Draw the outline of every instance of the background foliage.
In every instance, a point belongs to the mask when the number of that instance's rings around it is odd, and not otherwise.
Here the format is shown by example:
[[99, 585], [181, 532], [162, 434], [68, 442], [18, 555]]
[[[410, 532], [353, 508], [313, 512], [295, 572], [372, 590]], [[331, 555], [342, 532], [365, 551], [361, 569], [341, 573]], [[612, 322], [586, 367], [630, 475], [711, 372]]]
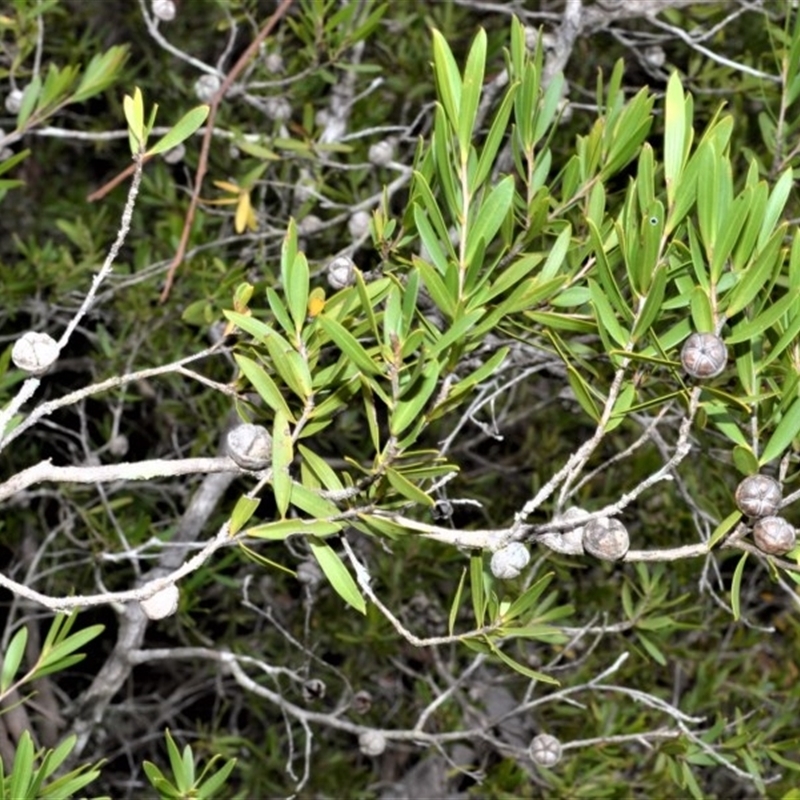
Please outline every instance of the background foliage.
[[[800, 21], [791, 3], [579, 2], [294, 2], [249, 58], [246, 52], [278, 5], [262, 2], [178, 3], [174, 20], [156, 22], [151, 6], [15, 0], [3, 12], [0, 254], [2, 405], [15, 412], [3, 432], [3, 644], [0, 794], [140, 796], [154, 787], [163, 796], [383, 796], [791, 796], [797, 781], [797, 550], [771, 558], [755, 547], [733, 494], [743, 476], [762, 471], [781, 480], [790, 523], [797, 484], [800, 250], [795, 234]], [[145, 163], [128, 236], [96, 299], [25, 407], [13, 407], [27, 377], [11, 363], [11, 346], [26, 329], [63, 335], [117, 236], [128, 184], [97, 191], [131, 163], [123, 99], [137, 87], [158, 111], [153, 141], [201, 101], [216, 111], [206, 160], [199, 135]], [[570, 507], [624, 521], [632, 547], [620, 563], [601, 562], [567, 543]], [[694, 330], [719, 333], [728, 346], [728, 366], [717, 379], [696, 382], [680, 367], [680, 346]], [[261, 472], [240, 469], [218, 449], [234, 420], [264, 425], [273, 450]], [[160, 587], [205, 544], [207, 554], [180, 575], [178, 613], [148, 624], [131, 587]], [[44, 459], [83, 469], [82, 477], [13, 483]], [[557, 737], [564, 753], [550, 769], [532, 761], [528, 745], [542, 732]], [[532, 558], [505, 581], [492, 555], [514, 543]], [[139, 477], [133, 465], [155, 459], [188, 464]], [[244, 67], [215, 107], [214, 92], [242, 56]], [[193, 219], [186, 216], [199, 167], [207, 169]], [[51, 612], [83, 605], [78, 621]], [[169, 278], [185, 232], [186, 256]]]

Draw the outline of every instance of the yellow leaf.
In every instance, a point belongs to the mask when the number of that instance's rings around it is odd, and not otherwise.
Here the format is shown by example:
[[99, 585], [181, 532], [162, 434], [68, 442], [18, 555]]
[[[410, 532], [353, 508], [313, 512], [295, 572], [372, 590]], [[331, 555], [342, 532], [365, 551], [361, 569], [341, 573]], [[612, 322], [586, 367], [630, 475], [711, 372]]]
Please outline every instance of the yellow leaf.
[[323, 288], [317, 287], [310, 292], [308, 303], [308, 316], [313, 318], [319, 315], [325, 307], [325, 292]]
[[247, 228], [252, 231], [257, 230], [257, 221], [251, 203], [249, 193], [243, 192], [239, 197], [235, 218], [234, 226], [237, 233], [242, 233]]
[[237, 195], [241, 193], [241, 188], [237, 185], [233, 183], [226, 181], [213, 181], [214, 185], [221, 189], [232, 193]]

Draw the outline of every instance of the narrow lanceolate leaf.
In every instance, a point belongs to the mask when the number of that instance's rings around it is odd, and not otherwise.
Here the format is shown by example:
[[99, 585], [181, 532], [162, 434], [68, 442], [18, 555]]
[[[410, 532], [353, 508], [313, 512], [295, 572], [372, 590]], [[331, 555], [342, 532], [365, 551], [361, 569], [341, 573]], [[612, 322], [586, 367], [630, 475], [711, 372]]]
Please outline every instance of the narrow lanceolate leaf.
[[234, 357], [239, 367], [260, 396], [273, 411], [282, 413], [293, 422], [294, 418], [286, 402], [276, 384], [266, 371], [253, 360], [237, 353]]
[[777, 458], [789, 447], [794, 439], [800, 432], [800, 398], [796, 398], [778, 424], [763, 451], [759, 460], [760, 465], [764, 465]]
[[452, 53], [444, 37], [439, 31], [434, 29], [432, 33], [433, 38], [434, 70], [437, 92], [444, 108], [451, 126], [455, 131], [458, 127], [461, 103], [462, 86], [458, 68]]
[[387, 478], [392, 486], [398, 493], [412, 502], [429, 507], [433, 507], [434, 501], [421, 489], [399, 472], [389, 467], [386, 471]]
[[330, 466], [325, 459], [301, 444], [298, 447], [300, 454], [307, 465], [325, 488], [330, 491], [341, 491], [344, 487], [335, 471]]
[[732, 581], [731, 590], [731, 604], [734, 620], [738, 621], [740, 617], [741, 609], [740, 595], [742, 578], [743, 576], [745, 563], [749, 554], [744, 551], [735, 569]]
[[420, 380], [416, 381], [410, 392], [404, 394], [391, 415], [389, 423], [391, 433], [396, 436], [400, 435], [414, 422], [418, 419], [437, 386], [439, 375], [439, 365], [435, 362], [431, 362], [424, 370]]
[[260, 503], [259, 498], [250, 497], [243, 495], [237, 502], [232, 513], [229, 525], [229, 531], [232, 536], [239, 532], [254, 514]]
[[467, 571], [466, 568], [464, 568], [458, 585], [456, 591], [449, 615], [448, 624], [448, 633], [451, 637], [454, 631], [455, 625], [460, 607], [463, 590], [465, 583]]
[[362, 614], [366, 614], [366, 603], [358, 588], [357, 584], [336, 552], [325, 542], [311, 535], [308, 540], [310, 548], [320, 567], [333, 588], [346, 602]]
[[667, 280], [667, 266], [662, 266], [656, 270], [642, 309], [637, 319], [631, 337], [635, 342], [647, 333], [659, 314], [664, 297]]
[[7, 647], [3, 660], [2, 669], [0, 673], [0, 692], [5, 693], [12, 683], [21, 663], [27, 642], [28, 632], [26, 627], [22, 627], [16, 633]]
[[22, 99], [17, 118], [17, 128], [20, 130], [24, 129], [25, 125], [29, 118], [35, 106], [42, 88], [42, 81], [41, 76], [37, 74], [33, 77], [24, 90]]
[[305, 253], [297, 253], [289, 270], [288, 279], [284, 287], [290, 313], [295, 324], [295, 328], [298, 334], [303, 327], [308, 310], [309, 282], [309, 269]]
[[508, 89], [499, 109], [496, 113], [482, 150], [476, 171], [472, 177], [472, 182], [469, 188], [471, 194], [475, 192], [483, 183], [488, 176], [492, 166], [496, 163], [495, 159], [500, 146], [508, 130], [508, 122], [514, 103], [517, 87], [516, 83]]
[[723, 520], [712, 533], [708, 543], [709, 549], [713, 547], [725, 537], [735, 526], [742, 519], [742, 513], [736, 510]]
[[277, 507], [281, 517], [285, 517], [290, 502], [292, 487], [292, 480], [289, 470], [293, 457], [293, 445], [288, 417], [284, 413], [277, 411], [274, 419], [272, 465], [273, 469], [272, 483]]
[[485, 619], [485, 609], [486, 605], [485, 590], [483, 578], [483, 558], [481, 553], [477, 552], [472, 555], [470, 559], [470, 581], [473, 609], [477, 628], [483, 627]]
[[95, 95], [112, 84], [128, 56], [128, 45], [118, 45], [110, 48], [107, 52], [93, 56], [84, 71], [78, 86], [74, 93], [70, 96], [70, 101], [74, 103], [83, 101]]
[[547, 280], [556, 276], [562, 265], [568, 251], [572, 233], [571, 225], [568, 223], [558, 236], [555, 243], [551, 247], [545, 263], [539, 276], [542, 281]]
[[336, 320], [323, 316], [318, 317], [318, 322], [326, 334], [355, 365], [363, 372], [370, 375], [379, 375], [381, 370], [354, 336]]
[[596, 314], [598, 327], [602, 327], [616, 341], [619, 346], [624, 348], [628, 343], [629, 337], [628, 333], [622, 328], [607, 298], [599, 284], [590, 279], [589, 283], [592, 299]]
[[465, 68], [462, 86], [461, 103], [457, 127], [462, 164], [465, 164], [468, 158], [475, 120], [483, 83], [486, 55], [486, 34], [484, 30], [480, 29], [472, 45]]
[[673, 72], [669, 80], [666, 96], [666, 110], [664, 152], [664, 172], [669, 208], [674, 204], [676, 189], [682, 174], [687, 123], [683, 90], [679, 76], [677, 72]]
[[151, 148], [147, 151], [147, 155], [153, 155], [164, 152], [173, 148], [187, 139], [195, 133], [205, 121], [209, 112], [209, 105], [201, 105], [187, 112], [175, 126], [169, 131]]
[[557, 686], [560, 685], [559, 681], [543, 673], [533, 670], [528, 667], [523, 665], [516, 661], [494, 645], [491, 641], [487, 640], [491, 652], [507, 665], [517, 672], [530, 679]]
[[480, 210], [474, 223], [470, 225], [467, 231], [467, 247], [466, 256], [467, 266], [471, 263], [482, 241], [484, 247], [490, 244], [497, 233], [511, 206], [514, 190], [514, 180], [512, 176], [508, 176], [497, 184], [486, 199], [482, 202]]
[[323, 520], [291, 519], [285, 519], [255, 526], [246, 530], [245, 534], [250, 537], [276, 541], [284, 540], [292, 535], [303, 535], [328, 536], [340, 532], [342, 528], [341, 523], [334, 523]]
[[785, 313], [793, 311], [800, 296], [800, 290], [791, 290], [772, 305], [767, 305], [765, 309], [752, 320], [745, 320], [734, 327], [730, 336], [726, 337], [726, 341], [733, 344], [749, 340], [760, 336], [779, 321]]
[[771, 194], [767, 203], [756, 247], [760, 250], [772, 234], [775, 226], [782, 213], [794, 182], [792, 169], [788, 168], [779, 178]]

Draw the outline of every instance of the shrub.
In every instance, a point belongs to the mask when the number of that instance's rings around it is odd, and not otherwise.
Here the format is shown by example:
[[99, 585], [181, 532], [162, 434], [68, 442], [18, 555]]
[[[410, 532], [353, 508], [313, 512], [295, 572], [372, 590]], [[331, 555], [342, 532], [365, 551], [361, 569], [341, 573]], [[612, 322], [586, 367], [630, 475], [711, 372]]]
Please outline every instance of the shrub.
[[[136, 159], [122, 222], [107, 261], [92, 280], [117, 200], [71, 218], [65, 200], [75, 190], [46, 188], [45, 224], [20, 225], [18, 263], [36, 265], [27, 276], [10, 264], [12, 248], [2, 244], [8, 291], [2, 442], [11, 476], [0, 487], [7, 543], [20, 551], [0, 578], [10, 596], [2, 691], [36, 678], [46, 706], [62, 716], [64, 729], [34, 722], [25, 702], [1, 752], [6, 793], [33, 782], [34, 740], [42, 752], [41, 781], [62, 762], [76, 792], [86, 777], [116, 797], [148, 784], [163, 797], [340, 793], [375, 796], [379, 779], [401, 782], [405, 792], [585, 796], [673, 791], [698, 797], [790, 791], [798, 767], [792, 636], [799, 575], [793, 505], [799, 413], [797, 360], [800, 243], [794, 236], [792, 110], [800, 93], [800, 22], [791, 7], [657, 4], [664, 16], [631, 21], [628, 4], [570, 2], [541, 29], [462, 4], [282, 3], [243, 48], [236, 36], [257, 5], [214, 8], [215, 29], [229, 36], [221, 67], [212, 22], [187, 19], [188, 8], [161, 3], [118, 21], [133, 53], [143, 23], [156, 48], [150, 58], [172, 54], [187, 72], [139, 74], [135, 89], [114, 108]], [[11, 144], [125, 77], [134, 86], [119, 43], [81, 69], [48, 67], [19, 97]], [[22, 609], [82, 610], [94, 623], [51, 655], [62, 618], [36, 653], [36, 624], [22, 626]], [[56, 10], [20, 2], [10, 23], [21, 58], [6, 66], [14, 81], [37, 44], [31, 31]], [[4, 209], [22, 190], [10, 179], [25, 152], [3, 162]], [[561, 72], [604, 35], [618, 42]], [[623, 86], [631, 72], [645, 71], [657, 88]], [[758, 89], [757, 125], [745, 115], [745, 98]], [[763, 42], [745, 38], [755, 20], [767, 31]], [[712, 97], [725, 84], [732, 114]], [[627, 66], [615, 48], [624, 46], [639, 66]], [[209, 108], [185, 101], [189, 86]]]

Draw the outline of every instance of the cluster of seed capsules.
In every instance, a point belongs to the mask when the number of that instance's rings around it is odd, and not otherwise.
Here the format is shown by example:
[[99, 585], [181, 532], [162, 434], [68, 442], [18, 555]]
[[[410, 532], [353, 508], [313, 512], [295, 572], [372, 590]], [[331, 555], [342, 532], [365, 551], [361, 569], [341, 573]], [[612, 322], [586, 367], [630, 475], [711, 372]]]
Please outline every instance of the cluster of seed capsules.
[[[778, 481], [766, 475], [756, 474], [744, 479], [738, 486], [735, 496], [737, 507], [750, 520], [754, 542], [762, 552], [772, 555], [782, 555], [793, 549], [796, 543], [796, 532], [793, 526], [778, 514], [782, 504], [782, 489]], [[712, 333], [694, 333], [687, 338], [681, 351], [681, 364], [688, 375], [697, 379], [709, 379], [721, 374], [727, 363], [727, 347], [720, 337]]]

